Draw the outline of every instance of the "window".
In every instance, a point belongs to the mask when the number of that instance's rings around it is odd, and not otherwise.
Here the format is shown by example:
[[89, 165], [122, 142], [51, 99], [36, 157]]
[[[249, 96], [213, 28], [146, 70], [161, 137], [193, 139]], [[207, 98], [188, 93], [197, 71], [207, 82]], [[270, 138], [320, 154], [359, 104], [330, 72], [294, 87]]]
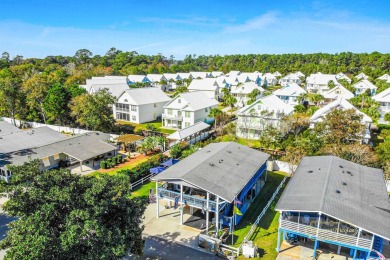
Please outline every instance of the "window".
[[137, 106], [131, 105], [131, 111], [136, 112], [137, 110]]
[[157, 106], [157, 104], [155, 102], [154, 105], [155, 109]]
[[191, 116], [191, 115], [189, 111], [185, 111], [185, 116], [186, 118], [190, 118]]
[[205, 112], [208, 112], [208, 108], [205, 108]]
[[178, 103], [181, 104], [181, 99], [178, 99]]
[[133, 115], [132, 117], [132, 121], [136, 121], [136, 116]]
[[115, 106], [117, 111], [129, 112], [129, 106], [128, 104], [116, 103]]
[[180, 111], [178, 111], [178, 116], [182, 116], [182, 112]]
[[168, 111], [168, 115], [173, 115], [173, 110], [172, 109], [168, 109], [167, 113]]
[[185, 128], [190, 127], [190, 123], [189, 122], [185, 122], [185, 127], [187, 127]]
[[117, 112], [116, 115], [116, 119], [119, 120], [130, 121], [130, 115], [127, 113], [123, 113]]

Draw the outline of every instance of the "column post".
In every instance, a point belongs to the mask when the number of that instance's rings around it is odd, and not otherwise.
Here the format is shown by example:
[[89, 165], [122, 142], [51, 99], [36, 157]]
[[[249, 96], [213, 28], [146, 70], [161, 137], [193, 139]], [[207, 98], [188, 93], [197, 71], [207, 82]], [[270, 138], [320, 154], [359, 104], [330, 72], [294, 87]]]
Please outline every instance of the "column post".
[[80, 172], [84, 171], [82, 169], [82, 161], [78, 161], [80, 162]]
[[184, 212], [183, 199], [183, 186], [181, 183], [180, 188], [180, 200], [181, 206], [180, 204], [181, 209], [181, 213], [180, 222], [181, 226], [183, 223], [183, 216]]
[[280, 242], [281, 233], [280, 235], [281, 232], [279, 228], [278, 230], [277, 245], [276, 251], [279, 253], [280, 251], [280, 244], [281, 240]]
[[207, 192], [206, 201], [206, 234], [208, 233], [209, 229], [209, 192]]
[[157, 218], [159, 218], [159, 201], [158, 186], [158, 182], [156, 179], [156, 204], [157, 214]]
[[357, 253], [357, 249], [353, 249], [354, 251], [353, 256], [353, 260], [357, 259], [356, 258]]
[[315, 251], [317, 251], [318, 243], [317, 238], [316, 237], [314, 244], [314, 249], [313, 258], [316, 259], [317, 252]]
[[319, 233], [320, 223], [321, 217], [321, 213], [319, 213], [318, 220], [317, 228], [316, 235], [316, 240], [317, 242], [317, 238]]
[[216, 238], [218, 238], [219, 226], [219, 198], [217, 195], [216, 200], [215, 216], [216, 220]]

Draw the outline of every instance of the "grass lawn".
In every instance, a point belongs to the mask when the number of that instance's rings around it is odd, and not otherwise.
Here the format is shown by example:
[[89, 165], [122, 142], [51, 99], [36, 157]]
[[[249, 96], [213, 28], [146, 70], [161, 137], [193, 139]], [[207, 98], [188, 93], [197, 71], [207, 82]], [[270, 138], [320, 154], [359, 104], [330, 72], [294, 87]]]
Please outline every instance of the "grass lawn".
[[147, 124], [151, 124], [155, 126], [156, 127], [158, 132], [164, 133], [166, 134], [170, 134], [176, 131], [176, 130], [162, 128], [162, 124], [161, 120], [156, 120], [154, 121], [141, 124], [131, 123], [132, 122], [122, 121], [118, 120], [117, 122], [120, 124], [126, 125], [130, 125], [134, 127], [133, 131], [135, 132], [139, 131], [146, 130], [146, 126]]
[[[276, 259], [277, 254], [276, 249], [278, 223], [279, 213], [272, 209], [276, 203], [283, 191], [283, 189], [279, 191], [279, 192], [273, 203], [260, 221], [260, 223], [250, 239], [258, 246], [261, 259]], [[235, 237], [234, 246], [237, 247], [240, 245], [250, 229], [252, 225], [265, 206], [280, 183], [285, 176], [285, 173], [274, 171], [276, 172], [269, 172], [267, 182], [263, 189], [245, 214], [239, 225], [237, 227], [234, 233]], [[245, 259], [242, 255], [237, 259]], [[229, 244], [229, 239], [227, 241]]]
[[246, 138], [237, 138], [237, 142], [240, 144], [248, 146], [252, 148], [260, 148], [260, 141], [258, 140], [250, 139], [246, 140]]
[[153, 188], [155, 189], [155, 182], [153, 181], [151, 181], [147, 183], [139, 186], [135, 189], [133, 191], [131, 195], [131, 197], [148, 197], [149, 195], [150, 189]]

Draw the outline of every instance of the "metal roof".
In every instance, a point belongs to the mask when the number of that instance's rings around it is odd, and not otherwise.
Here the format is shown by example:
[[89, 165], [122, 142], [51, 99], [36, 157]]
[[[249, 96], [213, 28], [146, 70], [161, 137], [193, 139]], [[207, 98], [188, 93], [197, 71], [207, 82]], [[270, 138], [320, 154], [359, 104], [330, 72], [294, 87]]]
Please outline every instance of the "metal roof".
[[287, 186], [277, 204], [276, 210], [281, 211], [310, 211], [321, 212], [351, 224], [390, 240], [390, 205], [382, 170], [364, 166], [333, 156], [315, 156], [313, 157], [304, 157], [301, 161], [296, 171]]
[[206, 123], [202, 122], [198, 122], [198, 123], [183, 129], [181, 129], [171, 134], [166, 138], [168, 139], [177, 140], [181, 140], [186, 138], [201, 131], [206, 129], [210, 127], [210, 125]]
[[163, 181], [180, 180], [200, 188], [220, 197], [225, 200], [231, 202], [240, 192], [258, 170], [268, 159], [270, 155], [233, 142], [222, 142], [220, 143], [212, 143], [203, 148], [169, 168], [160, 174], [154, 177], [155, 180]]

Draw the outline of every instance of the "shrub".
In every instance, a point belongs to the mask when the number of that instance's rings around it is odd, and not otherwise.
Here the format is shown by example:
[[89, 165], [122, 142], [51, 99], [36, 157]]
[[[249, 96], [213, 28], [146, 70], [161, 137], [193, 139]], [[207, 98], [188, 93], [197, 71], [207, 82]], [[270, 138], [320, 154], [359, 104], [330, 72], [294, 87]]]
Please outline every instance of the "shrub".
[[111, 158], [111, 162], [114, 167], [117, 163], [117, 160], [115, 156]]
[[107, 163], [105, 161], [101, 161], [100, 164], [100, 168], [105, 169], [107, 168]]
[[108, 169], [111, 168], [112, 168], [112, 163], [108, 160], [107, 159], [106, 164]]
[[122, 155], [117, 155], [116, 158], [117, 164], [123, 163], [122, 162]]

